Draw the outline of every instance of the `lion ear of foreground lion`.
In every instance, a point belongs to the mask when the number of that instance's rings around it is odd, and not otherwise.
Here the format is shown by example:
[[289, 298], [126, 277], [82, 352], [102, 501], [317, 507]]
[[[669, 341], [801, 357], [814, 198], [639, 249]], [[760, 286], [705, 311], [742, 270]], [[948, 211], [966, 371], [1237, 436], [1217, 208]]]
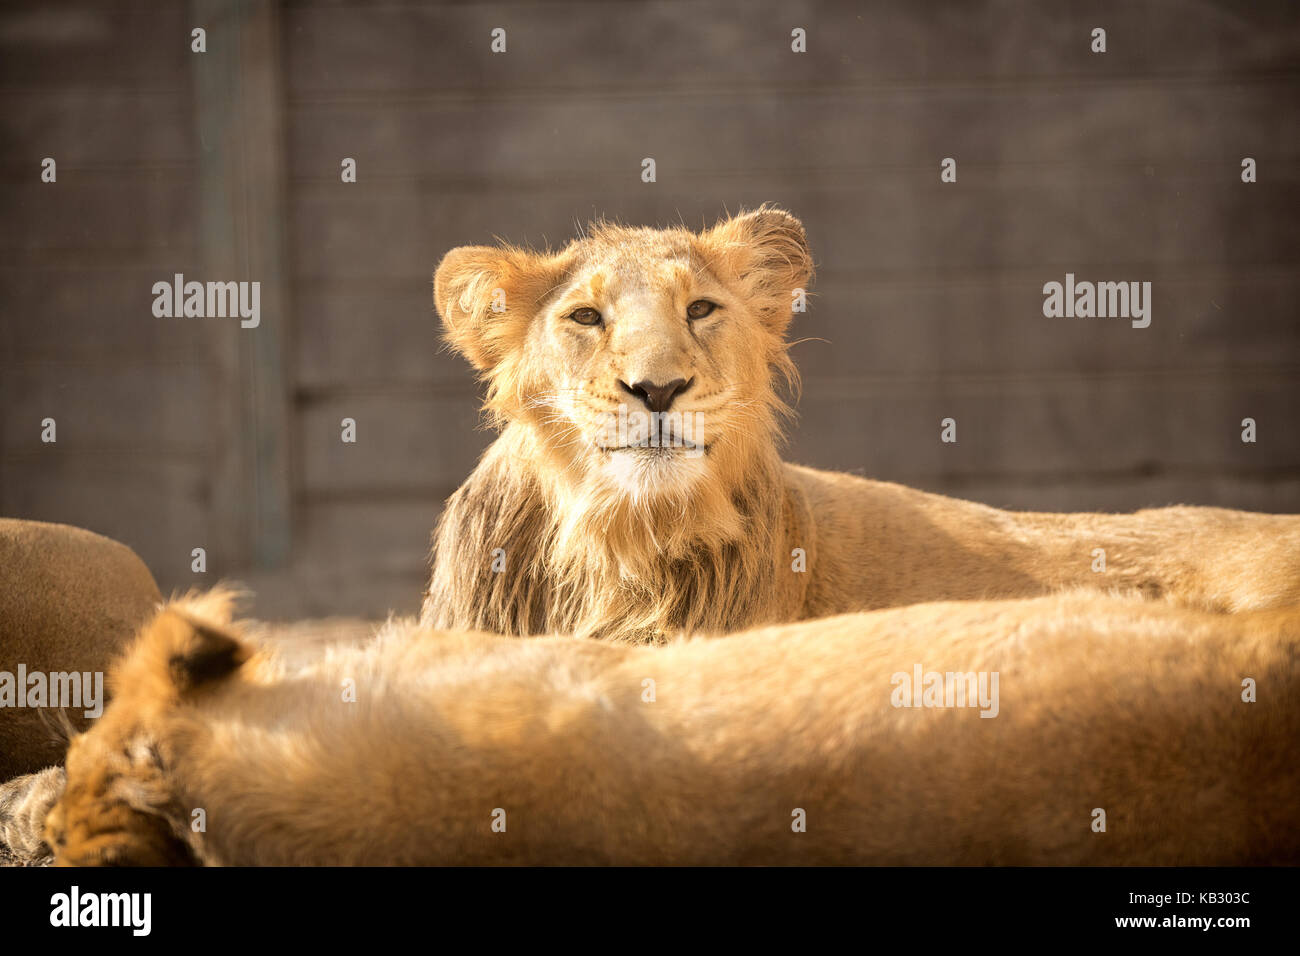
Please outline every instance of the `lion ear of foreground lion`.
[[46, 819], [46, 841], [54, 848], [56, 866], [186, 866], [198, 861], [176, 829], [184, 824], [162, 762], [162, 730], [167, 709], [214, 682], [232, 675], [254, 652], [229, 629], [232, 595], [221, 590], [176, 600], [161, 609], [112, 673], [113, 701], [97, 726], [73, 739], [67, 757], [67, 783], [59, 803]]
[[115, 669], [111, 678], [115, 698], [156, 703], [182, 697], [209, 682], [227, 676], [249, 659], [253, 652], [231, 629], [231, 609], [236, 595], [222, 589], [200, 595], [191, 595], [168, 603], [142, 631], [136, 643]]
[[[443, 321], [448, 342], [482, 372], [490, 371], [523, 343], [529, 323], [542, 300], [562, 283], [578, 258], [581, 241], [557, 253], [536, 252], [508, 245], [459, 247], [448, 252], [435, 271], [434, 303]], [[766, 204], [758, 209], [727, 218], [694, 237], [697, 252], [714, 270], [739, 280], [746, 301], [780, 333], [790, 322], [792, 295], [796, 289], [806, 289], [814, 272], [813, 262], [804, 227], [794, 215]], [[620, 226], [592, 226], [593, 236], [615, 236]]]

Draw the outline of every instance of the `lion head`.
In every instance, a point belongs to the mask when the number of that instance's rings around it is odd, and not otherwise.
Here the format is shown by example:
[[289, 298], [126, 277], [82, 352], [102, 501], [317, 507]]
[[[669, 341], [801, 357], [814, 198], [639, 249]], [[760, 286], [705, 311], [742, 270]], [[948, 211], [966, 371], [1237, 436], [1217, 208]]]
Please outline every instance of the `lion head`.
[[[790, 513], [778, 450], [785, 406], [780, 387], [798, 384], [786, 337], [794, 306], [804, 295], [814, 269], [804, 228], [791, 214], [766, 205], [698, 233], [682, 228], [657, 229], [597, 223], [557, 252], [504, 247], [461, 247], [448, 253], [435, 274], [435, 298], [450, 343], [473, 363], [487, 383], [486, 408], [502, 434], [471, 477], [449, 501], [438, 529], [424, 619], [435, 626], [519, 633], [560, 632], [654, 640], [678, 630], [730, 630], [743, 623], [779, 619], [784, 608], [798, 604], [798, 584], [776, 575]], [[488, 568], [492, 552], [511, 565]]]
[[713, 476], [726, 485], [758, 450], [773, 445], [782, 404], [777, 391], [778, 380], [795, 378], [785, 339], [793, 299], [805, 289], [814, 270], [802, 224], [786, 212], [766, 206], [697, 234], [685, 229], [632, 228], [600, 222], [558, 252], [536, 252], [513, 247], [460, 247], [447, 254], [436, 272], [435, 296], [450, 342], [478, 368], [488, 383], [488, 408], [499, 422], [521, 423], [531, 430], [555, 467], [592, 493], [648, 500], [692, 496]]

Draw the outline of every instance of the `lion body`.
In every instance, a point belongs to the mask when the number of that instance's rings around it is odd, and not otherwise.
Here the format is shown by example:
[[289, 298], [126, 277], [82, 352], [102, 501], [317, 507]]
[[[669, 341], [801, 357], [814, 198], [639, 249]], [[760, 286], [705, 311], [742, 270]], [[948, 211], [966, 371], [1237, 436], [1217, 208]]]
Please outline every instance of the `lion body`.
[[1030, 597], [1069, 588], [1131, 591], [1207, 610], [1230, 612], [1300, 605], [1300, 516], [1260, 514], [1222, 508], [1183, 506], [1148, 509], [1129, 514], [1013, 512], [880, 481], [789, 465], [786, 471], [790, 486], [807, 503], [813, 548], [809, 560], [820, 565], [823, 573], [812, 575], [803, 612], [806, 617], [940, 600]]
[[[663, 549], [664, 528], [707, 527], [707, 518], [695, 523], [689, 505], [639, 510], [620, 524], [569, 499], [562, 475], [548, 475], [545, 458], [530, 451], [530, 435], [511, 425], [450, 500], [435, 534], [433, 571], [421, 618], [430, 626], [524, 635], [568, 633], [619, 640], [658, 641], [682, 633], [727, 633], [749, 627], [930, 601], [1030, 597], [1079, 586], [1168, 598], [1191, 607], [1227, 612], [1300, 605], [1300, 518], [1203, 507], [1169, 507], [1128, 514], [1011, 512], [881, 481], [770, 461], [736, 484], [748, 530], [735, 537], [697, 535], [671, 552]], [[588, 519], [593, 523], [584, 535], [566, 539], [561, 526]], [[494, 569], [493, 553], [502, 550], [504, 570]]]
[[[1278, 611], [1222, 616], [1149, 601], [1075, 593], [1024, 601], [939, 603], [770, 627], [719, 640], [697, 638], [651, 647], [557, 637], [522, 640], [480, 633], [446, 633], [398, 621], [368, 644], [343, 646], [293, 666], [238, 639], [220, 595], [165, 609], [114, 673], [114, 702], [68, 753], [68, 789], [47, 823], [50, 841], [61, 863], [358, 864], [1239, 864], [1300, 862], [1300, 767], [1292, 757], [1300, 729], [1300, 612]], [[898, 676], [920, 670], [999, 675], [992, 715], [963, 706], [899, 706]], [[206, 812], [206, 833], [189, 826], [194, 807]], [[1246, 702], [1245, 678], [1259, 696]]]
[[[1300, 604], [1300, 518], [1185, 506], [1124, 515], [1016, 513], [885, 483], [781, 462], [783, 404], [775, 385], [795, 376], [785, 340], [793, 294], [802, 293], [812, 276], [812, 259], [801, 224], [787, 213], [766, 207], [700, 232], [597, 225], [556, 254], [487, 246], [453, 249], [437, 269], [434, 297], [451, 343], [478, 368], [487, 384], [487, 411], [503, 431], [463, 486], [450, 498], [434, 538], [431, 578], [421, 617], [429, 626], [522, 635], [564, 633], [631, 641], [660, 641], [681, 633], [723, 633], [759, 625], [926, 601], [1033, 596], [1069, 587], [1131, 590], [1200, 608], [1234, 611]], [[697, 424], [689, 439], [671, 448], [609, 436], [610, 421], [660, 406], [641, 386], [656, 381], [677, 387], [670, 409]], [[688, 310], [704, 302], [711, 310], [699, 320]]]
[[[145, 564], [125, 545], [85, 530], [60, 524], [0, 518], [0, 671], [15, 675], [21, 666], [28, 673], [101, 674], [161, 602], [159, 591]], [[60, 760], [65, 743], [38, 707], [17, 708], [0, 706], [0, 781], [42, 769]], [[63, 713], [77, 726], [85, 726], [83, 711], [72, 707]]]

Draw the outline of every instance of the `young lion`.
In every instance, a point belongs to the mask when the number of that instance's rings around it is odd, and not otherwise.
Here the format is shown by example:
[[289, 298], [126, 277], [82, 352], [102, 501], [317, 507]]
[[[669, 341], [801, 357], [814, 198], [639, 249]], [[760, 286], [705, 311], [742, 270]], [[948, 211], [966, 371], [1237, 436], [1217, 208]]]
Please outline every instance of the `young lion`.
[[105, 715], [69, 748], [66, 791], [46, 822], [47, 839], [61, 864], [800, 864], [1228, 864], [1300, 862], [1300, 770], [1292, 751], [1300, 730], [1300, 611], [1266, 611], [1226, 617], [1157, 603], [1078, 594], [1019, 601], [933, 604], [774, 627], [719, 640], [693, 639], [662, 646], [440, 632], [397, 621], [370, 644], [345, 646], [293, 665], [248, 644], [229, 622], [229, 598], [219, 593], [171, 604], [151, 623], [113, 674], [114, 699]]
[[[435, 297], [450, 342], [478, 368], [488, 384], [487, 408], [503, 430], [464, 485], [451, 497], [436, 533], [423, 620], [431, 626], [486, 629], [509, 634], [560, 632], [624, 639], [661, 639], [683, 630], [708, 632], [935, 600], [1033, 596], [1073, 586], [1137, 590], [1207, 609], [1235, 611], [1300, 603], [1300, 518], [1180, 506], [1127, 515], [1015, 513], [859, 477], [785, 464], [778, 456], [782, 407], [774, 381], [795, 376], [785, 339], [794, 291], [806, 288], [814, 268], [800, 221], [767, 206], [697, 233], [599, 224], [557, 253], [535, 253], [516, 248], [462, 247], [448, 253], [436, 272]], [[1105, 572], [1093, 572], [1097, 547], [1105, 550]]]

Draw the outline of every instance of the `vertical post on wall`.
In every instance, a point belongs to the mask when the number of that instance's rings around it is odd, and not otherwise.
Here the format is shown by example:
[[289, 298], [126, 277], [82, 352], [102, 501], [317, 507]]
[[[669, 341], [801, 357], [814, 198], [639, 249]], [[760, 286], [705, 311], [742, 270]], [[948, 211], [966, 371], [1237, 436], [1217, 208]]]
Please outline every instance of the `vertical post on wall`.
[[213, 543], [222, 565], [230, 569], [276, 566], [288, 559], [291, 532], [290, 415], [291, 393], [284, 360], [290, 344], [288, 277], [285, 249], [285, 113], [278, 5], [270, 0], [191, 0], [192, 27], [206, 30], [206, 52], [192, 52], [196, 127], [199, 140], [200, 213], [202, 281], [260, 282], [260, 325], [249, 329], [232, 319], [211, 321], [215, 463], [211, 478]]

